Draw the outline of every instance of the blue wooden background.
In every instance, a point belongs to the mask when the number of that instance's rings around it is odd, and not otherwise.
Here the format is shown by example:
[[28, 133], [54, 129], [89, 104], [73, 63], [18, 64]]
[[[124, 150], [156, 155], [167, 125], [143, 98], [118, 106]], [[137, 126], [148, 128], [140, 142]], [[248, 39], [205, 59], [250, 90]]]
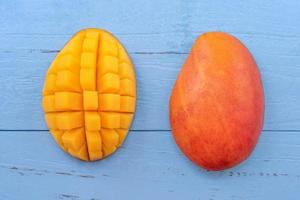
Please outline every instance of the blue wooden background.
[[[0, 200], [28, 199], [99, 200], [122, 199], [134, 200], [149, 199], [232, 200], [300, 199], [300, 29], [300, 1], [294, 0], [285, 1], [281, 0], [268, 1], [252, 0], [247, 1], [179, 0], [168, 1], [154, 0], [144, 1], [130, 0], [80, 1], [0, 0], [0, 184]], [[196, 166], [186, 159], [177, 148], [172, 138], [168, 121], [168, 100], [173, 83], [197, 35], [207, 31], [226, 31], [236, 36], [246, 44], [256, 59], [261, 71], [264, 85], [266, 101], [266, 110], [264, 130], [256, 149], [248, 160], [235, 168], [219, 172], [208, 172]], [[47, 130], [41, 108], [41, 94], [44, 77], [49, 64], [70, 36], [79, 30], [87, 27], [95, 27], [107, 29], [116, 35], [122, 42], [129, 52], [135, 65], [138, 87], [138, 100], [136, 116], [129, 135], [123, 147], [112, 156], [102, 161], [87, 163], [72, 158], [59, 149]]]

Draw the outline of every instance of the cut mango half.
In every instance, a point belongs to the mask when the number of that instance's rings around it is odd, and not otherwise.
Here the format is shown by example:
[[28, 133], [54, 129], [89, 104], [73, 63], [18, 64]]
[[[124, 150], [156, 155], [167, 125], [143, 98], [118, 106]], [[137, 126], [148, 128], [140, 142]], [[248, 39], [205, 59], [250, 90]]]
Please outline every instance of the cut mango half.
[[95, 28], [82, 30], [75, 34], [58, 54], [50, 66], [45, 79], [43, 91], [42, 107], [45, 113], [45, 119], [48, 127], [53, 137], [61, 148], [73, 156], [82, 160], [91, 161], [102, 159], [112, 154], [123, 142], [127, 134], [132, 122], [136, 106], [136, 82], [134, 69], [130, 58], [123, 46], [112, 34], [106, 31]]

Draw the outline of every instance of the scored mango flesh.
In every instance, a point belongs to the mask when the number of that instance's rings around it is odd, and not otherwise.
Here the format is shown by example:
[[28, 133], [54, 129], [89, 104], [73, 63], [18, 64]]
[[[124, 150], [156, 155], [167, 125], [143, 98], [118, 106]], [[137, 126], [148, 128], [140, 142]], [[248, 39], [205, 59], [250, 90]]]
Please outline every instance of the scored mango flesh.
[[49, 129], [57, 143], [67, 152], [73, 156], [83, 160], [90, 161], [101, 159], [113, 153], [123, 142], [131, 125], [135, 110], [136, 98], [136, 84], [135, 75], [132, 63], [126, 51], [119, 41], [111, 34], [103, 30], [97, 29], [86, 29], [76, 33], [60, 52], [52, 63], [47, 73], [44, 84], [42, 106], [45, 113], [45, 118]]

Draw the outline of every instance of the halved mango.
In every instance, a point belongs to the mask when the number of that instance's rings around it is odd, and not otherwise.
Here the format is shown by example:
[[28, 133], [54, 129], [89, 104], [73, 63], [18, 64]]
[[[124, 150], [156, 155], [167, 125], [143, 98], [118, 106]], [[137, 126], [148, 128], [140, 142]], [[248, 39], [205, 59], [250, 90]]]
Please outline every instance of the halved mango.
[[86, 161], [99, 160], [113, 153], [122, 143], [130, 127], [135, 110], [136, 98], [136, 80], [133, 65], [126, 51], [119, 41], [111, 34], [106, 31], [98, 29], [84, 29], [75, 34], [60, 52], [50, 66], [46, 76], [43, 91], [43, 95], [42, 106], [45, 113], [46, 122], [54, 138], [61, 147], [67, 152], [73, 156]]

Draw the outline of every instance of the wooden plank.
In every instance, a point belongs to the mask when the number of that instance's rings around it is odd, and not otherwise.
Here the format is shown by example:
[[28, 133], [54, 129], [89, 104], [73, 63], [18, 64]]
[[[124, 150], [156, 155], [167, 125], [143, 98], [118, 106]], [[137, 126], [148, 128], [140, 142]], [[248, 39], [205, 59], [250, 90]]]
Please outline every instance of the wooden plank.
[[176, 147], [169, 131], [131, 131], [123, 147], [112, 156], [104, 160], [91, 163], [82, 162], [69, 156], [59, 149], [47, 131], [23, 132], [14, 132], [0, 131], [1, 146], [0, 163], [0, 199], [21, 199], [25, 196], [29, 199], [126, 199], [230, 199], [254, 199], [258, 200], [273, 199], [297, 199], [300, 194], [300, 175], [299, 171], [300, 163], [300, 141], [299, 132], [263, 132], [255, 151], [247, 161], [235, 168], [219, 172], [208, 172], [196, 166], [186, 159]]
[[[0, 53], [0, 89], [2, 93], [0, 96], [0, 111], [5, 118], [0, 119], [0, 129], [9, 130], [41, 130], [46, 128], [41, 107], [41, 93], [45, 74], [48, 67], [56, 53], [51, 51], [58, 48], [45, 48], [51, 50], [46, 53], [37, 49], [31, 51], [28, 47], [24, 50], [11, 49], [12, 53], [2, 50]], [[168, 109], [168, 101], [171, 90], [181, 66], [187, 55], [183, 54], [169, 53], [165, 54], [160, 51], [153, 53], [145, 53], [135, 52], [133, 45], [130, 49], [135, 66], [138, 86], [137, 111], [132, 130], [169, 130]], [[269, 55], [256, 48], [255, 52], [262, 74], [265, 91], [266, 101], [265, 130], [300, 130], [300, 105], [298, 101], [300, 97], [298, 92], [300, 88], [300, 73], [297, 61], [300, 56], [282, 55], [272, 56], [277, 53], [274, 49]], [[275, 43], [277, 40], [268, 41], [261, 39], [262, 43]], [[124, 41], [127, 43], [133, 43], [134, 37]], [[293, 41], [290, 41], [291, 49]], [[260, 47], [259, 43], [255, 43]]]
[[158, 0], [143, 2], [134, 0], [122, 1], [84, 1], [78, 0], [70, 1], [48, 0], [42, 2], [37, 0], [31, 0], [27, 1], [10, 1], [1, 3], [0, 8], [1, 13], [0, 24], [0, 33], [33, 33], [50, 34], [57, 33], [61, 34], [68, 33], [72, 33], [83, 27], [101, 27], [110, 30], [115, 33], [161, 33], [172, 32], [174, 33], [183, 32], [187, 35], [193, 31], [221, 30], [231, 32], [243, 32], [276, 35], [290, 35], [295, 36], [299, 31], [299, 23], [300, 15], [299, 10], [300, 2], [295, 0], [293, 1], [251, 1], [241, 2], [236, 0], [229, 3], [222, 1], [211, 1], [207, 0], [203, 1], [191, 0], [187, 1], [175, 0], [171, 3], [167, 1], [162, 2]]

